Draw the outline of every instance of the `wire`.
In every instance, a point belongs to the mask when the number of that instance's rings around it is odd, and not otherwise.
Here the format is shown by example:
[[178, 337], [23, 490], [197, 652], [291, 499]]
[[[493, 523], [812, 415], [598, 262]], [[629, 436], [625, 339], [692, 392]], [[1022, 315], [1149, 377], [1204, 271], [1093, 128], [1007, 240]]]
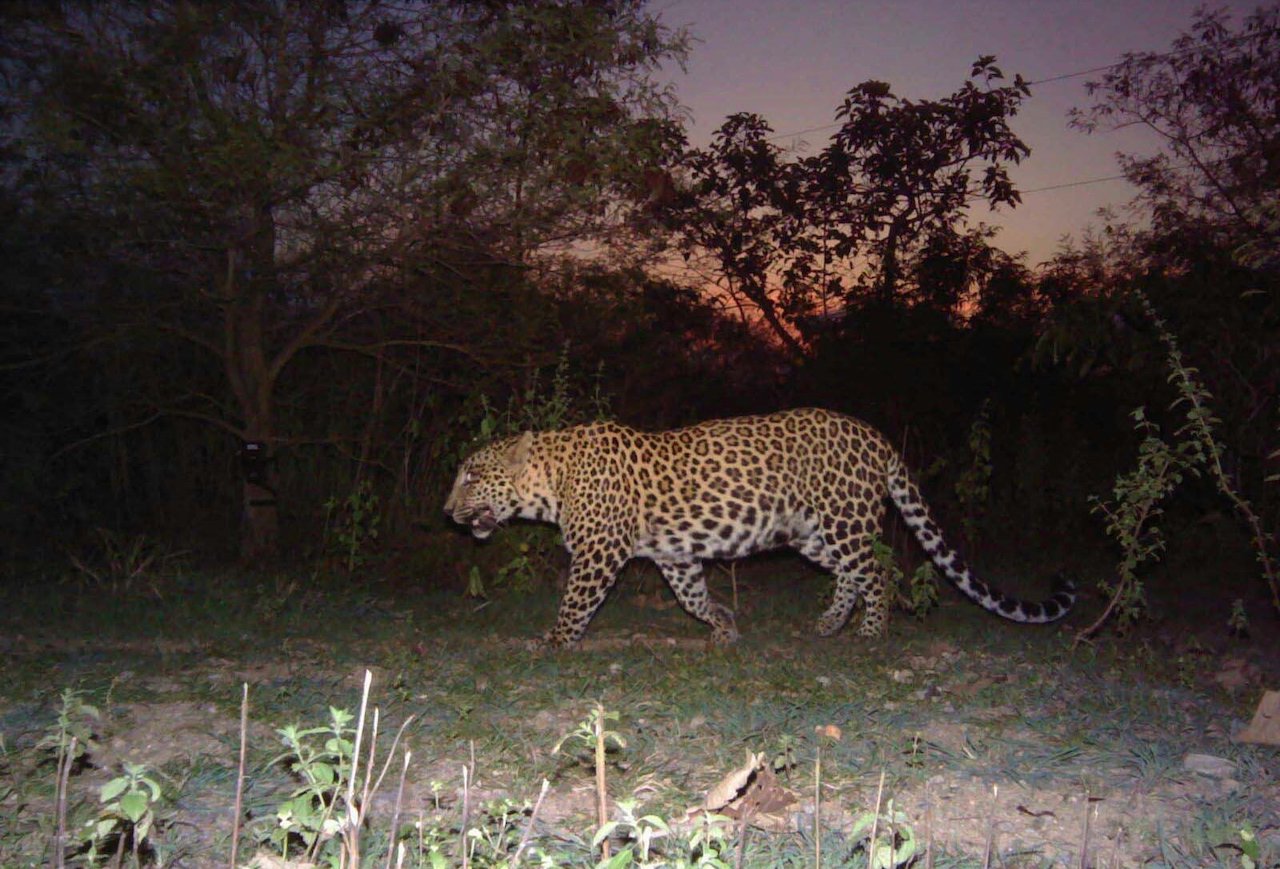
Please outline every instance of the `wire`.
[[[1076, 71], [1058, 74], [1035, 80], [1025, 82], [1028, 87], [1058, 82], [1115, 69], [1129, 63], [1129, 58], [1112, 63]], [[1155, 54], [1137, 53], [1130, 56], [1147, 60], [1162, 61], [1203, 50], [1197, 45]], [[1276, 30], [1269, 30], [1240, 34], [1224, 40], [1214, 47], [1219, 49], [1244, 43], [1248, 40], [1275, 36]], [[841, 123], [837, 122], [778, 134], [766, 138], [766, 141], [776, 141], [815, 132], [822, 132], [840, 127]]]
[[1124, 61], [1114, 63], [1073, 72], [1060, 74], [1033, 81], [1025, 82], [1029, 86], [1035, 86], [1043, 84], [1056, 82], [1104, 71], [1110, 70], [1122, 65]]
[[1096, 184], [1120, 180], [1128, 180], [1128, 176], [1121, 173], [1107, 176], [1048, 185], [1019, 191], [1020, 194], [1027, 194], [1057, 190]]

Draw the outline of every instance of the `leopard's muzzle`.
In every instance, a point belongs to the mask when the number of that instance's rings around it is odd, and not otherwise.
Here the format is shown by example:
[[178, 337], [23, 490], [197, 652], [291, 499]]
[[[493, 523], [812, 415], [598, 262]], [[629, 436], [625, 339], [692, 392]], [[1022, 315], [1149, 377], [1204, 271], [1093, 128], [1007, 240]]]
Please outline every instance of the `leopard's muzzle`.
[[453, 519], [460, 524], [469, 525], [473, 534], [477, 539], [485, 539], [498, 527], [499, 522], [492, 509], [487, 508], [461, 509], [454, 512]]

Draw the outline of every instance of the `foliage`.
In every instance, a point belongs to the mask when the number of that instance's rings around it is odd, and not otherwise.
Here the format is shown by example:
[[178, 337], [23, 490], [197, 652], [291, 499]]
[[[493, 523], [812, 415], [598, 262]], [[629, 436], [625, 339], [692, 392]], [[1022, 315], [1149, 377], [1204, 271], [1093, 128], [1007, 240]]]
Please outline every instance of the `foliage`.
[[[562, 347], [548, 384], [544, 388], [538, 370], [532, 371], [523, 390], [509, 399], [504, 411], [499, 412], [482, 396], [481, 406], [483, 411], [471, 448], [529, 431], [554, 431], [575, 424], [608, 419], [611, 401], [602, 386], [603, 369], [599, 366], [589, 380], [576, 364], [571, 346], [567, 341]], [[542, 581], [557, 573], [564, 542], [557, 528], [544, 525], [522, 525], [508, 530], [497, 544], [504, 551], [491, 578], [493, 586], [523, 594], [531, 591]], [[479, 570], [474, 567], [469, 573], [468, 596], [487, 598], [487, 586]]]
[[500, 412], [490, 405], [486, 397], [481, 398], [483, 412], [474, 444], [481, 445], [528, 431], [555, 431], [572, 425], [610, 418], [610, 399], [603, 387], [603, 367], [600, 363], [590, 378], [582, 371], [572, 350], [571, 342], [566, 341], [561, 347], [548, 385], [542, 386], [540, 370], [530, 370], [524, 390], [510, 397], [504, 410]]
[[1110, 596], [1110, 602], [1102, 618], [1087, 630], [1086, 634], [1095, 630], [1113, 613], [1122, 628], [1130, 626], [1140, 617], [1146, 606], [1145, 589], [1139, 570], [1147, 562], [1159, 559], [1167, 546], [1163, 533], [1154, 523], [1163, 513], [1162, 504], [1187, 474], [1198, 472], [1184, 440], [1171, 445], [1164, 438], [1158, 425], [1146, 418], [1145, 408], [1139, 407], [1132, 414], [1136, 428], [1142, 435], [1135, 469], [1117, 476], [1112, 494], [1113, 500], [1093, 499], [1095, 511], [1105, 517], [1107, 533], [1115, 539], [1122, 550], [1116, 578], [1099, 580], [1099, 588]]
[[[613, 856], [630, 848], [633, 865], [641, 865], [641, 835], [649, 829], [649, 862], [688, 866], [712, 857], [746, 866], [814, 866], [807, 779], [787, 748], [815, 722], [859, 721], [836, 742], [820, 728], [822, 769], [822, 848], [826, 865], [866, 866], [869, 826], [851, 835], [877, 792], [867, 770], [884, 770], [896, 812], [909, 804], [938, 807], [961, 800], [984, 805], [982, 825], [1003, 830], [991, 862], [1018, 863], [1032, 846], [1044, 854], [1078, 853], [1083, 799], [1062, 824], [1046, 827], [1027, 813], [1055, 809], [1054, 792], [1130, 792], [1141, 786], [1156, 800], [1185, 792], [1186, 733], [1203, 734], [1201, 749], [1234, 762], [1240, 788], [1214, 801], [1188, 806], [1172, 798], [1161, 829], [1153, 829], [1140, 806], [1105, 805], [1094, 819], [1130, 829], [1114, 856], [1139, 862], [1163, 841], [1181, 841], [1190, 862], [1236, 858], [1247, 842], [1238, 831], [1275, 829], [1280, 811], [1266, 791], [1273, 779], [1268, 748], [1237, 743], [1211, 725], [1223, 716], [1217, 669], [1202, 647], [1179, 641], [1176, 655], [1154, 634], [1141, 645], [1101, 644], [1068, 649], [1043, 631], [984, 630], [970, 642], [956, 642], [976, 617], [966, 609], [943, 611], [938, 629], [896, 631], [892, 659], [821, 653], [830, 641], [808, 640], [819, 579], [801, 575], [779, 588], [775, 565], [759, 565], [744, 582], [759, 581], [741, 649], [728, 655], [648, 640], [612, 645], [607, 668], [593, 655], [531, 655], [511, 642], [483, 642], [485, 632], [511, 637], [527, 630], [529, 604], [489, 607], [480, 615], [453, 595], [427, 591], [404, 603], [421, 613], [411, 622], [357, 616], [340, 608], [311, 610], [307, 619], [245, 628], [244, 614], [258, 578], [234, 573], [191, 588], [211, 606], [169, 597], [146, 605], [177, 637], [216, 638], [258, 673], [250, 721], [308, 721], [317, 700], [349, 683], [351, 659], [405, 668], [412, 693], [393, 702], [421, 707], [408, 777], [417, 785], [396, 816], [392, 792], [358, 798], [370, 813], [357, 828], [364, 845], [360, 865], [420, 867], [459, 866], [466, 843], [474, 867], [596, 866], [601, 856], [591, 843], [599, 824], [579, 813], [593, 762], [590, 741], [565, 742], [561, 756], [549, 757], [550, 746], [595, 704], [566, 719], [565, 690], [603, 692], [608, 729], [622, 730], [629, 748], [609, 756]], [[165, 866], [192, 860], [229, 865], [225, 829], [210, 836], [210, 818], [233, 818], [234, 776], [227, 773], [234, 726], [224, 660], [194, 653], [161, 685], [131, 682], [127, 714], [90, 721], [106, 746], [94, 763], [122, 754], [149, 763], [164, 794], [148, 841]], [[49, 750], [37, 750], [24, 716], [56, 717], [19, 702], [6, 711], [0, 790], [0, 866], [52, 865]], [[689, 820], [684, 813], [741, 753], [744, 744], [770, 747], [778, 782], [801, 799], [784, 832], [747, 821], [745, 837], [722, 819]], [[299, 784], [286, 759], [271, 767], [260, 762], [278, 752], [257, 723], [247, 730], [246, 841], [261, 840]], [[9, 696], [27, 696], [26, 681], [65, 677], [66, 645], [41, 642], [7, 658], [3, 675]], [[92, 648], [95, 673], [141, 672], [157, 663], [154, 647], [106, 642]], [[17, 633], [33, 636], [75, 591], [55, 584], [40, 590], [45, 605], [14, 607], [11, 592], [0, 588]], [[961, 825], [928, 821], [938, 862], [982, 863], [981, 836], [969, 846]], [[218, 739], [161, 740], [171, 708], [196, 710]], [[674, 610], [637, 610], [628, 617], [650, 638], [683, 633], [689, 617]], [[80, 801], [72, 776], [72, 834], [101, 806], [97, 786]], [[1023, 782], [1039, 799], [992, 799], [983, 782]], [[1256, 866], [1275, 863], [1275, 844], [1259, 834]], [[552, 782], [541, 812], [526, 807], [544, 778]], [[1207, 617], [1188, 626], [1203, 637], [1222, 626]], [[327, 726], [309, 742], [319, 752], [331, 734]], [[880, 821], [874, 839], [886, 845], [890, 828]], [[921, 818], [912, 817], [921, 863]], [[289, 857], [299, 863], [303, 844], [297, 839]], [[966, 723], [949, 735], [938, 723]]]
[[[1073, 125], [1090, 132], [1140, 124], [1163, 138], [1164, 150], [1152, 156], [1120, 156], [1126, 175], [1140, 189], [1136, 203], [1150, 225], [1120, 231], [1126, 273], [1107, 275], [1117, 287], [1140, 285], [1145, 318], [1156, 322], [1147, 300], [1174, 324], [1185, 351], [1166, 340], [1173, 330], [1158, 330], [1162, 358], [1183, 352], [1198, 361], [1195, 389], [1177, 381], [1183, 368], [1175, 363], [1169, 370], [1183, 400], [1193, 402], [1196, 389], [1213, 396], [1213, 419], [1188, 417], [1188, 437], [1209, 437], [1204, 447], [1211, 476], [1248, 526], [1276, 607], [1280, 607], [1275, 572], [1263, 529], [1273, 525], [1280, 501], [1263, 483], [1276, 448], [1274, 388], [1280, 359], [1275, 353], [1279, 270], [1275, 252], [1280, 246], [1273, 146], [1280, 128], [1274, 107], [1280, 91], [1280, 6], [1262, 5], [1236, 22], [1227, 11], [1203, 9], [1195, 13], [1190, 27], [1163, 52], [1128, 54], [1090, 86], [1092, 106], [1073, 112]], [[1150, 359], [1141, 366], [1151, 372], [1165, 361]], [[1119, 305], [1111, 313], [1118, 318], [1129, 318]]]
[[968, 445], [970, 456], [969, 464], [962, 470], [955, 483], [955, 491], [963, 510], [962, 523], [966, 539], [971, 547], [975, 546], [982, 518], [987, 509], [993, 468], [991, 450], [991, 401], [989, 397], [983, 401], [970, 427], [968, 435]]
[[84, 701], [81, 691], [68, 688], [62, 691], [56, 719], [37, 744], [38, 749], [52, 750], [61, 769], [65, 757], [72, 763], [80, 760], [96, 748], [93, 723], [102, 717], [97, 707]]
[[100, 527], [95, 529], [96, 543], [84, 554], [68, 553], [68, 558], [79, 575], [93, 585], [96, 590], [113, 594], [128, 594], [141, 591], [155, 597], [161, 597], [162, 573], [184, 557], [185, 553], [171, 551], [162, 543], [144, 534], [128, 536]]
[[[551, 264], [575, 243], [617, 230], [638, 192], [639, 168], [662, 160], [673, 138], [675, 99], [650, 77], [658, 64], [683, 58], [685, 37], [666, 28], [636, 0], [583, 3], [384, 2], [204, 4], [159, 0], [143, 4], [18, 4], [4, 9], [5, 115], [13, 118], [4, 183], [36, 238], [60, 240], [52, 286], [76, 288], [48, 299], [72, 324], [72, 347], [119, 350], [134, 377], [112, 378], [112, 430], [76, 444], [102, 446], [161, 422], [186, 420], [275, 453], [301, 442], [367, 446], [376, 424], [352, 432], [313, 412], [325, 380], [297, 375], [303, 357], [326, 356], [371, 375], [371, 418], [377, 421], [393, 395], [416, 405], [426, 384], [445, 382], [461, 361], [485, 374], [518, 364], [541, 351], [543, 318], [511, 316], [516, 306], [546, 305], [528, 269]], [[259, 479], [244, 481], [244, 555], [271, 555], [278, 541], [277, 465], [268, 460]]]
[[1215, 431], [1219, 421], [1212, 412], [1212, 396], [1199, 380], [1196, 368], [1186, 365], [1176, 337], [1145, 296], [1135, 291], [1135, 297], [1152, 323], [1165, 351], [1165, 362], [1177, 396], [1170, 408], [1181, 412], [1185, 420], [1174, 430], [1172, 444], [1162, 434], [1159, 426], [1148, 419], [1142, 406], [1132, 412], [1136, 428], [1143, 434], [1135, 469], [1116, 478], [1112, 500], [1094, 499], [1094, 509], [1106, 518], [1106, 531], [1119, 543], [1122, 554], [1114, 581], [1104, 580], [1099, 584], [1112, 598], [1102, 616], [1083, 633], [1092, 634], [1114, 613], [1123, 627], [1137, 619], [1146, 603], [1139, 568], [1148, 561], [1159, 559], [1166, 547], [1165, 536], [1155, 521], [1163, 514], [1162, 504], [1186, 477], [1207, 473], [1249, 527], [1255, 554], [1276, 609], [1280, 612], [1280, 595], [1274, 562], [1270, 552], [1273, 541], [1255, 512], [1226, 475], [1221, 460], [1224, 449]]
[[1227, 624], [1229, 633], [1234, 637], [1243, 639], [1249, 637], [1249, 621], [1246, 608], [1242, 598], [1235, 598], [1232, 602]]
[[866, 836], [863, 846], [870, 869], [892, 869], [910, 864], [915, 858], [919, 845], [916, 835], [905, 813], [895, 808], [891, 798], [885, 804], [882, 810], [862, 812], [855, 821], [850, 835], [856, 840]]
[[597, 869], [621, 869], [634, 866], [640, 869], [667, 867], [674, 869], [729, 869], [733, 824], [730, 818], [710, 812], [699, 812], [697, 825], [686, 837], [675, 834], [667, 820], [657, 814], [637, 815], [637, 801], [620, 799], [617, 803], [617, 817], [600, 828], [593, 840], [594, 847], [610, 837], [621, 838], [626, 844], [621, 850], [597, 864]]
[[328, 724], [309, 728], [290, 725], [277, 731], [288, 750], [273, 762], [287, 761], [289, 771], [303, 782], [277, 810], [275, 827], [263, 832], [263, 837], [278, 849], [283, 860], [300, 846], [308, 861], [338, 853], [342, 841], [338, 836], [347, 817], [346, 792], [352, 765], [354, 728], [348, 726], [354, 717], [349, 711], [330, 706]]
[[1255, 557], [1272, 597], [1273, 606], [1280, 614], [1280, 577], [1271, 551], [1275, 543], [1275, 537], [1266, 530], [1262, 521], [1251, 505], [1228, 476], [1221, 461], [1225, 450], [1217, 432], [1222, 422], [1214, 414], [1211, 404], [1213, 397], [1200, 381], [1198, 370], [1185, 364], [1177, 339], [1165, 321], [1160, 318], [1145, 295], [1139, 294], [1138, 298], [1146, 315], [1150, 318], [1165, 349], [1170, 381], [1179, 395], [1172, 407], [1184, 409], [1186, 421], [1175, 433], [1188, 444], [1188, 451], [1198, 465], [1203, 465], [1219, 491], [1232, 505], [1249, 530]]
[[[96, 866], [107, 853], [115, 854], [111, 865], [119, 866], [127, 845], [134, 867], [141, 867], [143, 849], [156, 850], [153, 833], [157, 826], [157, 808], [163, 790], [145, 765], [125, 762], [122, 774], [106, 782], [99, 792], [99, 803], [79, 825], [78, 838], [88, 866]], [[97, 748], [95, 727], [102, 717], [97, 707], [84, 701], [79, 691], [67, 687], [61, 694], [57, 718], [36, 744], [36, 750], [52, 751], [56, 762], [55, 813], [56, 832], [51, 841], [56, 865], [62, 866], [71, 834], [68, 829], [69, 783], [74, 772], [78, 772]]]
[[326, 547], [330, 553], [340, 559], [347, 574], [351, 574], [367, 560], [369, 547], [377, 541], [382, 517], [380, 510], [380, 499], [368, 478], [359, 481], [346, 497], [340, 501], [335, 497], [330, 497], [325, 503], [325, 533]]
[[809, 352], [801, 337], [855, 300], [892, 303], [900, 290], [903, 261], [920, 241], [960, 224], [976, 191], [994, 205], [1014, 205], [1020, 200], [1006, 172], [1030, 151], [1007, 125], [1030, 90], [1019, 76], [1009, 85], [992, 57], [978, 58], [969, 81], [948, 97], [918, 102], [897, 97], [886, 82], [868, 81], [850, 90], [834, 115], [840, 127], [817, 155], [790, 160], [770, 140], [771, 128], [761, 117], [743, 112], [729, 117], [706, 148], [689, 150], [683, 159], [686, 191], [673, 199], [667, 218], [686, 257], [707, 255], [726, 292], [738, 304], [758, 312], [779, 340], [801, 359]]
[[108, 781], [101, 789], [99, 815], [86, 823], [82, 836], [88, 847], [85, 858], [92, 867], [114, 836], [117, 841], [117, 853], [123, 850], [123, 840], [128, 840], [134, 867], [141, 867], [140, 851], [146, 845], [156, 824], [156, 805], [161, 801], [162, 791], [156, 779], [149, 774], [146, 765], [124, 762], [122, 775]]
[[1280, 128], [1275, 108], [1280, 95], [1280, 6], [1260, 5], [1233, 30], [1227, 11], [1202, 8], [1195, 13], [1190, 30], [1177, 38], [1168, 51], [1126, 54], [1098, 80], [1087, 84], [1095, 103], [1087, 110], [1072, 112], [1073, 125], [1088, 132], [1139, 124], [1163, 138], [1167, 151], [1150, 157], [1120, 156], [1125, 175], [1140, 189], [1139, 202], [1151, 212], [1155, 236], [1202, 236], [1224, 250], [1238, 248], [1254, 264], [1274, 263], [1275, 250], [1280, 249], [1280, 228], [1275, 219], [1277, 200], [1274, 147]]
[[650, 862], [655, 838], [663, 838], [670, 835], [670, 828], [664, 819], [656, 815], [636, 816], [636, 800], [619, 800], [617, 804], [618, 818], [610, 821], [600, 828], [593, 839], [593, 846], [597, 848], [604, 839], [615, 836], [623, 838], [628, 844], [608, 861], [607, 866], [647, 866]]
[[608, 812], [608, 793], [605, 764], [607, 751], [611, 745], [617, 748], [626, 748], [626, 740], [620, 733], [608, 729], [608, 723], [619, 719], [618, 711], [606, 711], [602, 703], [597, 702], [590, 711], [587, 717], [578, 723], [574, 730], [562, 737], [553, 748], [552, 754], [559, 753], [566, 742], [577, 741], [593, 748], [593, 763], [595, 775], [597, 821], [598, 829], [592, 841], [593, 847], [599, 847], [604, 860], [609, 860], [610, 852], [607, 829], [609, 825]]
[[877, 536], [872, 542], [873, 556], [878, 567], [886, 575], [887, 588], [896, 590], [900, 604], [917, 619], [922, 620], [939, 602], [939, 580], [936, 570], [930, 561], [923, 561], [913, 572], [909, 578], [905, 576], [892, 546]]

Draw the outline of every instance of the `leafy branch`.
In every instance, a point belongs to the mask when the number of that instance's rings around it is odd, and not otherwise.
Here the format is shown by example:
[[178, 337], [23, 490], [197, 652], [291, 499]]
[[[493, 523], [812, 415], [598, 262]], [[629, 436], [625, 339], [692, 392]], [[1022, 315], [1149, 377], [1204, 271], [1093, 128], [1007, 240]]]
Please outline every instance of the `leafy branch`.
[[1081, 637], [1093, 636], [1115, 613], [1124, 625], [1137, 619], [1146, 603], [1139, 568], [1148, 561], [1157, 560], [1167, 547], [1165, 539], [1156, 521], [1163, 512], [1161, 504], [1187, 476], [1206, 472], [1250, 529], [1252, 546], [1276, 609], [1280, 613], [1280, 587], [1271, 550], [1275, 538], [1263, 529], [1261, 519], [1228, 476], [1222, 464], [1223, 445], [1216, 432], [1220, 422], [1211, 409], [1212, 395], [1198, 379], [1199, 370], [1186, 364], [1174, 333], [1141, 291], [1131, 291], [1154, 327], [1165, 350], [1168, 379], [1178, 394], [1169, 409], [1182, 411], [1185, 420], [1174, 430], [1172, 443], [1165, 439], [1158, 425], [1147, 419], [1145, 408], [1139, 407], [1131, 413], [1137, 429], [1144, 434], [1135, 469], [1116, 478], [1112, 500], [1093, 499], [1094, 511], [1105, 516], [1107, 533], [1119, 542], [1122, 552], [1114, 582], [1104, 581], [1099, 586], [1112, 596], [1101, 616], [1081, 633]]

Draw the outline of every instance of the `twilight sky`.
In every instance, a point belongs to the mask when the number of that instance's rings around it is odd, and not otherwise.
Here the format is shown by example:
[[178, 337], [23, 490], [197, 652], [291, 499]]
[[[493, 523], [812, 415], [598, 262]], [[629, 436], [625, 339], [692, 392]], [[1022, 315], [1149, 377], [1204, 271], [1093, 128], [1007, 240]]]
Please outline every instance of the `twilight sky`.
[[[918, 99], [942, 97], [960, 87], [978, 55], [994, 54], [1009, 80], [1016, 72], [1033, 82], [1115, 63], [1125, 51], [1163, 51], [1188, 27], [1199, 0], [766, 0], [655, 0], [651, 6], [669, 26], [686, 26], [696, 39], [685, 74], [677, 69], [667, 73], [692, 116], [691, 137], [695, 144], [705, 143], [727, 114], [746, 110], [762, 115], [780, 135], [830, 124], [844, 93], [869, 78], [887, 81], [897, 95]], [[978, 202], [970, 217], [1003, 227], [995, 243], [1008, 252], [1027, 251], [1031, 265], [1049, 257], [1065, 234], [1078, 236], [1102, 205], [1124, 206], [1133, 192], [1127, 183], [1119, 180], [1037, 192], [1032, 189], [1118, 175], [1114, 152], [1147, 153], [1155, 149], [1155, 137], [1136, 128], [1089, 136], [1067, 128], [1066, 112], [1074, 106], [1088, 106], [1085, 83], [1098, 73], [1036, 84], [1012, 126], [1033, 152], [1011, 175], [1025, 197], [1019, 208], [993, 213]], [[821, 130], [779, 138], [782, 147], [808, 142], [810, 153], [823, 145], [831, 131]], [[1209, 5], [1230, 10], [1234, 26], [1258, 4], [1230, 0]]]

